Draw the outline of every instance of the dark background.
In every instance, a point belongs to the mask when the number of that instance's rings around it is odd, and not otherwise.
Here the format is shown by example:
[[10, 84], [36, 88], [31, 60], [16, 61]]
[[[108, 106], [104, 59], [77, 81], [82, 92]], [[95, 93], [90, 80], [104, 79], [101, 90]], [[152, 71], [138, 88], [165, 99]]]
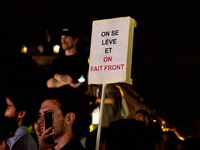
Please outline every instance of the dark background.
[[[6, 38], [10, 40], [8, 46], [12, 47], [13, 42], [17, 41], [21, 43], [43, 41], [47, 33], [51, 34], [52, 40], [59, 41], [58, 34], [65, 25], [72, 25], [79, 29], [82, 39], [86, 40], [86, 46], [90, 47], [90, 39], [92, 28], [92, 21], [102, 19], [130, 16], [137, 21], [137, 29], [135, 27], [132, 72], [133, 84], [139, 91], [151, 108], [155, 109], [160, 116], [165, 118], [166, 122], [177, 128], [181, 135], [186, 137], [189, 135], [195, 136], [199, 135], [199, 118], [200, 114], [199, 105], [199, 93], [200, 57], [199, 46], [200, 40], [199, 27], [200, 9], [199, 0], [186, 0], [182, 1], [174, 0], [150, 1], [146, 0], [134, 0], [130, 1], [126, 0], [106, 0], [108, 1], [100, 0], [95, 1], [85, 0], [75, 0], [71, 1], [67, 0], [32, 0], [28, 1], [22, 0], [2, 0], [0, 3], [0, 23], [1, 43], [4, 43]], [[12, 48], [12, 52], [16, 48]]]

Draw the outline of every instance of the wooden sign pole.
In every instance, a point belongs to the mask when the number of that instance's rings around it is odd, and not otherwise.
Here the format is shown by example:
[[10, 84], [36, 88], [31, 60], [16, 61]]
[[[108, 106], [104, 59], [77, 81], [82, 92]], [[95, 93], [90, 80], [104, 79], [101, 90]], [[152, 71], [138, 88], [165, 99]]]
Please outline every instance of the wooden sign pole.
[[102, 87], [101, 101], [100, 110], [99, 119], [98, 128], [96, 140], [96, 149], [94, 150], [99, 150], [100, 139], [101, 133], [101, 126], [103, 114], [103, 108], [105, 100], [105, 88], [107, 84], [104, 83]]

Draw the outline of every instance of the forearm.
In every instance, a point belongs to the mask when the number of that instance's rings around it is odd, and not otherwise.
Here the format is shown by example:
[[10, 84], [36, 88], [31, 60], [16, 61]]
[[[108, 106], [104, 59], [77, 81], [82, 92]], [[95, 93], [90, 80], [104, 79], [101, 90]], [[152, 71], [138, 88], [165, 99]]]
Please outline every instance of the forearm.
[[47, 82], [47, 87], [50, 88], [58, 88], [65, 85], [69, 85], [76, 89], [77, 88], [81, 86], [83, 84], [79, 82], [74, 82], [74, 81], [70, 76], [66, 74], [66, 75], [55, 74], [54, 77], [54, 78], [49, 79]]
[[50, 88], [58, 88], [62, 86], [66, 85], [66, 83], [61, 82], [54, 78], [52, 78], [48, 80], [47, 83], [47, 87]]
[[55, 79], [60, 82], [64, 84], [69, 84], [73, 83], [73, 79], [68, 75], [67, 74], [63, 75], [59, 74], [55, 74], [54, 76], [54, 80]]

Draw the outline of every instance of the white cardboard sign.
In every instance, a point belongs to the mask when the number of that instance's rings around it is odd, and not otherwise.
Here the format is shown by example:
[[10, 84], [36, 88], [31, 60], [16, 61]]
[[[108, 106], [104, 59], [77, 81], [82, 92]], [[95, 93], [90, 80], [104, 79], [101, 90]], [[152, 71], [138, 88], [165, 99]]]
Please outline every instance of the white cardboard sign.
[[91, 84], [116, 83], [119, 82], [124, 82], [132, 85], [131, 73], [132, 57], [133, 43], [134, 27], [136, 27], [136, 21], [130, 17], [121, 17], [119, 18], [107, 19], [103, 20], [93, 21], [92, 31], [91, 46], [90, 54], [89, 75], [89, 79], [88, 83]]

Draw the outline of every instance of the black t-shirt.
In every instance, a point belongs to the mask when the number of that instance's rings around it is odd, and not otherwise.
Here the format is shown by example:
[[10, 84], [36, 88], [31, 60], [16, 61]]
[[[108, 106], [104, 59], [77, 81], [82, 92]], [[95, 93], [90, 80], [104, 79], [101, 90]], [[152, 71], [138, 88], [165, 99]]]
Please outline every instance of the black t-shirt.
[[[85, 150], [85, 148], [81, 145], [80, 140], [76, 139], [77, 138], [72, 138], [67, 144], [60, 149], [61, 150]], [[53, 150], [55, 150], [54, 148]]]
[[[52, 78], [56, 73], [59, 74], [67, 74], [71, 77], [72, 77], [75, 82], [82, 76], [85, 78], [85, 81], [82, 86], [83, 89], [83, 87], [87, 89], [87, 76], [88, 68], [89, 68], [87, 55], [83, 53], [78, 52], [73, 55], [69, 56], [59, 56], [59, 57], [54, 59], [52, 62], [49, 72], [49, 78]], [[85, 89], [84, 92], [86, 91]]]

